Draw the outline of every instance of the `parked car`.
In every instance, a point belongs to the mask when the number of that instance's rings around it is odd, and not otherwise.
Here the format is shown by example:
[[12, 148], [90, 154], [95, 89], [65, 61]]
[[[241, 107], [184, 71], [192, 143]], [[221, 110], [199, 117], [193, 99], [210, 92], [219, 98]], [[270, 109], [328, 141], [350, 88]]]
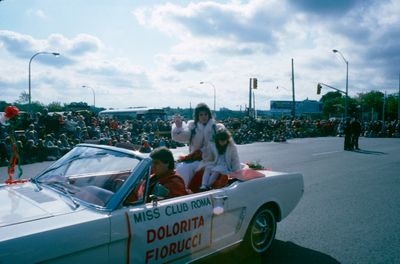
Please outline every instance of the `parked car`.
[[[256, 171], [256, 177], [251, 176], [232, 178], [225, 187], [168, 199], [164, 199], [156, 194], [150, 202], [146, 202], [151, 160], [148, 156], [129, 150], [115, 147], [87, 144], [80, 144], [37, 176], [24, 183], [0, 186], [0, 263], [35, 263], [39, 262], [60, 263], [124, 263], [140, 263], [191, 262], [232, 245], [239, 243], [256, 253], [263, 253], [269, 248], [275, 236], [277, 223], [283, 219], [295, 208], [303, 193], [303, 179], [301, 174], [266, 171]], [[144, 192], [137, 191], [144, 186]]]

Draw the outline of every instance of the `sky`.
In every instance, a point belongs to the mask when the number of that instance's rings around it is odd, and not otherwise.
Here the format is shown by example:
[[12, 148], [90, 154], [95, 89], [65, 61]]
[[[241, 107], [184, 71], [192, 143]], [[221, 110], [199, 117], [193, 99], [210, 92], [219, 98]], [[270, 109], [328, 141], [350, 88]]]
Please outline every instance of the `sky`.
[[[140, 106], [186, 108], [204, 102], [213, 108], [215, 91], [216, 109], [223, 107], [235, 110], [244, 109], [248, 103], [250, 78], [258, 78], [258, 88], [254, 91], [257, 110], [269, 110], [271, 100], [292, 100], [292, 58], [294, 63], [295, 100], [319, 100], [322, 95], [332, 90], [324, 87], [321, 95], [315, 94], [319, 81], [345, 91], [346, 79], [346, 59], [349, 67], [349, 95], [353, 97], [372, 90], [393, 93], [399, 91], [400, 57], [400, 0], [307, 0], [192, 1], [120, 0], [116, 1], [92, 0], [79, 1], [75, 0], [1, 0], [0, 5], [0, 101], [15, 102], [23, 92], [29, 93], [29, 61], [37, 52], [49, 52], [35, 56], [31, 62], [31, 99], [46, 104], [57, 102], [61, 103], [82, 102], [106, 108], [120, 108]], [[61, 56], [53, 56], [51, 52], [58, 52]], [[341, 54], [331, 51], [337, 49]]]

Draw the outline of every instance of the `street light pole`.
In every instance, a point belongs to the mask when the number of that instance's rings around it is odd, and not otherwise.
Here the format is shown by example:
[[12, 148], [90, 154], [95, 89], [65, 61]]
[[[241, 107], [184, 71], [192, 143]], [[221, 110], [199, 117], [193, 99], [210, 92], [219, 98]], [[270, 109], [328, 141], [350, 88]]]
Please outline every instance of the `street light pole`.
[[397, 114], [398, 124], [400, 121], [400, 72], [399, 74], [399, 84], [398, 99], [398, 116]]
[[296, 116], [296, 110], [295, 95], [295, 91], [294, 74], [294, 62], [293, 57], [291, 61], [292, 71], [292, 78], [291, 76], [292, 82], [292, 116], [294, 120]]
[[345, 118], [347, 117], [348, 111], [348, 73], [349, 63], [345, 58], [341, 52], [335, 49], [331, 50], [335, 53], [339, 53], [342, 58], [346, 64], [346, 83], [345, 100]]
[[89, 86], [83, 85], [82, 88], [90, 88], [92, 90], [93, 96], [93, 105], [95, 109], [96, 100], [95, 97], [95, 92], [93, 88]]
[[30, 58], [29, 65], [29, 74], [28, 78], [29, 94], [29, 112], [32, 113], [31, 98], [31, 64], [33, 59], [37, 56], [42, 54], [45, 55], [50, 55], [59, 56], [60, 54], [61, 53], [51, 52], [39, 52], [35, 54]]
[[204, 84], [206, 83], [212, 86], [213, 87], [214, 95], [214, 114], [216, 110], [216, 89], [213, 83], [209, 82], [207, 82], [201, 81], [200, 84]]

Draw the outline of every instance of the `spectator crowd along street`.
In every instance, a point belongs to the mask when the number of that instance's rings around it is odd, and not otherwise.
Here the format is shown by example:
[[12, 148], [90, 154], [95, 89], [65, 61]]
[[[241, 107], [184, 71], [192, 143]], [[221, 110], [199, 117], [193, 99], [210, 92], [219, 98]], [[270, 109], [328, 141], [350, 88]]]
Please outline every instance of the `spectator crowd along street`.
[[[184, 145], [171, 140], [171, 122], [158, 119], [153, 121], [147, 120], [131, 120], [119, 121], [115, 119], [99, 117], [89, 111], [50, 113], [46, 110], [36, 113], [32, 119], [22, 116], [20, 117], [18, 129], [14, 130], [20, 158], [19, 163], [26, 164], [44, 161], [49, 161], [58, 159], [77, 144], [82, 143], [92, 143], [109, 145], [128, 144], [141, 152], [148, 153], [156, 147], [165, 146], [169, 148], [176, 148]], [[228, 118], [220, 121], [231, 131], [234, 141], [238, 144], [246, 144], [256, 142], [282, 142], [292, 138], [343, 136], [343, 124], [340, 119], [324, 120], [313, 120], [305, 118], [297, 118], [283, 117], [279, 119], [263, 118], [254, 119], [246, 117]], [[385, 122], [379, 121], [363, 122], [361, 135], [365, 137], [400, 137], [400, 126], [398, 121]], [[11, 148], [9, 130], [6, 125], [0, 124], [0, 166], [7, 166], [12, 152]]]

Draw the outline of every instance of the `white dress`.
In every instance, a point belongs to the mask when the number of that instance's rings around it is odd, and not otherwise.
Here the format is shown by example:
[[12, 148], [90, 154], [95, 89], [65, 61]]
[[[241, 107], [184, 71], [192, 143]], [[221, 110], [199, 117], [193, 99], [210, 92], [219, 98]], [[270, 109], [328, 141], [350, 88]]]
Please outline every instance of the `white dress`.
[[229, 171], [228, 166], [226, 161], [226, 157], [225, 154], [219, 154], [217, 159], [216, 163], [207, 166], [211, 166], [211, 171], [213, 172], [217, 172], [223, 174], [230, 172]]
[[[173, 140], [179, 142], [189, 144], [189, 152], [191, 153], [197, 150], [201, 150], [203, 154], [203, 159], [206, 159], [209, 152], [208, 147], [209, 143], [213, 140], [213, 138], [216, 129], [224, 128], [223, 124], [216, 124], [213, 119], [210, 119], [206, 125], [198, 123], [196, 127], [194, 121], [192, 120], [187, 123], [183, 123], [182, 127], [178, 128], [175, 124], [172, 125], [171, 134]], [[198, 170], [201, 163], [200, 161], [196, 161], [189, 163], [183, 162], [176, 164], [176, 170], [178, 174], [182, 177], [184, 181], [186, 186], [188, 186], [192, 179], [196, 171]], [[195, 129], [195, 132], [190, 141], [192, 130]]]

